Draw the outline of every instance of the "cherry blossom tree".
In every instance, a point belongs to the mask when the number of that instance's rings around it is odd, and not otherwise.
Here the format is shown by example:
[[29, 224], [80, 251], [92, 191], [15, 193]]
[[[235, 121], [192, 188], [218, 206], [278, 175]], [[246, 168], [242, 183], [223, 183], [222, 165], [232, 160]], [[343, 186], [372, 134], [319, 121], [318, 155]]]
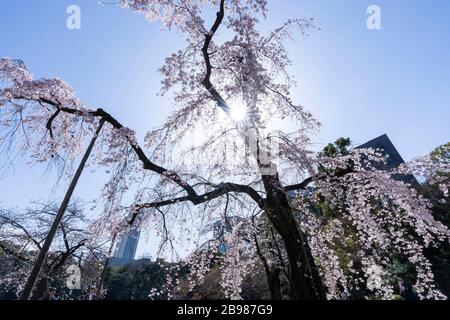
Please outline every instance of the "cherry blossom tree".
[[[290, 63], [285, 43], [294, 33], [305, 35], [315, 29], [312, 19], [292, 19], [265, 35], [258, 31], [258, 23], [268, 15], [268, 3], [263, 0], [121, 0], [119, 6], [141, 14], [150, 21], [160, 21], [164, 30], [175, 30], [185, 37], [185, 47], [169, 56], [160, 70], [162, 77], [162, 94], [170, 96], [174, 110], [160, 128], [148, 132], [143, 146], [135, 133], [103, 109], [90, 109], [79, 100], [70, 85], [59, 79], [34, 79], [23, 63], [6, 58], [0, 60], [0, 110], [1, 142], [6, 151], [16, 150], [38, 162], [50, 162], [66, 173], [71, 167], [66, 165], [79, 155], [84, 139], [95, 131], [97, 121], [105, 121], [91, 165], [105, 167], [112, 176], [103, 189], [104, 214], [92, 226], [93, 232], [121, 232], [129, 224], [142, 227], [157, 227], [162, 238], [160, 251], [176, 252], [176, 242], [189, 242], [208, 222], [225, 221], [231, 215], [243, 218], [226, 237], [228, 248], [222, 259], [222, 286], [227, 297], [239, 299], [242, 279], [257, 263], [264, 266], [273, 298], [280, 298], [277, 289], [280, 276], [286, 277], [291, 287], [291, 299], [345, 298], [352, 286], [364, 286], [381, 298], [392, 298], [395, 289], [386, 281], [392, 259], [384, 254], [394, 249], [417, 268], [416, 290], [421, 298], [444, 298], [434, 285], [430, 265], [422, 253], [424, 248], [449, 239], [449, 230], [431, 216], [429, 203], [417, 193], [414, 186], [394, 179], [399, 174], [420, 174], [441, 185], [443, 200], [448, 194], [448, 180], [435, 172], [448, 172], [450, 165], [424, 157], [394, 170], [379, 170], [374, 164], [386, 161], [376, 150], [357, 150], [336, 158], [323, 157], [309, 150], [309, 136], [321, 126], [302, 106], [294, 103], [291, 97], [295, 82], [288, 69]], [[214, 248], [221, 242], [214, 238], [201, 243], [191, 240], [198, 249], [186, 260], [191, 268], [191, 282], [202, 281], [209, 270]], [[355, 237], [355, 258], [344, 266], [336, 253], [336, 240], [347, 233]], [[324, 224], [313, 212], [319, 196], [334, 210], [336, 218]], [[295, 133], [276, 129], [279, 121], [297, 126]], [[125, 204], [123, 195], [137, 185], [132, 203]], [[169, 279], [167, 289], [176, 285], [176, 280]], [[360, 266], [354, 273], [351, 264], [357, 262]]]

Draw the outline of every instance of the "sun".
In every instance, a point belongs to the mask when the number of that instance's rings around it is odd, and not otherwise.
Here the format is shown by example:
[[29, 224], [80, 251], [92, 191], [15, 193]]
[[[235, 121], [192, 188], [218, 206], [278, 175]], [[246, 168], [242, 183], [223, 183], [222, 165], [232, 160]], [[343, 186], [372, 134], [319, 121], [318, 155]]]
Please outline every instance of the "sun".
[[235, 103], [234, 105], [233, 103], [230, 109], [230, 116], [233, 120], [237, 122], [245, 120], [245, 119], [247, 115], [247, 109], [244, 104], [240, 103]]

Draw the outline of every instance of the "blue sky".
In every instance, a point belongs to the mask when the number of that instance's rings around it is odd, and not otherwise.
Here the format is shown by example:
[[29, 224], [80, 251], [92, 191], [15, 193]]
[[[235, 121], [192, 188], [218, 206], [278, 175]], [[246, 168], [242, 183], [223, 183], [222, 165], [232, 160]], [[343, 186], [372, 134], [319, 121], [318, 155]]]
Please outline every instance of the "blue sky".
[[[293, 62], [292, 71], [299, 83], [294, 97], [323, 123], [321, 134], [312, 139], [317, 149], [341, 136], [349, 136], [357, 145], [387, 132], [406, 160], [427, 153], [437, 146], [450, 141], [450, 2], [446, 0], [339, 0], [268, 0], [271, 11], [263, 28], [273, 27], [292, 17], [313, 17], [323, 30], [314, 32], [307, 38], [298, 37], [289, 47]], [[147, 129], [160, 125], [169, 112], [167, 99], [157, 96], [160, 78], [156, 71], [167, 55], [181, 46], [180, 37], [172, 33], [161, 32], [159, 24], [147, 22], [140, 16], [113, 6], [101, 6], [94, 0], [17, 0], [0, 2], [0, 55], [23, 59], [36, 77], [60, 77], [71, 83], [84, 103], [92, 107], [103, 107], [143, 137]], [[24, 206], [31, 200], [51, 197], [54, 180], [39, 167], [31, 168], [19, 162], [15, 168], [2, 176], [0, 182], [0, 202], [7, 206]], [[87, 200], [92, 199], [103, 182], [85, 175], [76, 194]], [[377, 4], [381, 8], [382, 30], [372, 32], [366, 28], [367, 6]], [[81, 8], [82, 30], [68, 30], [66, 26], [66, 7], [75, 3]]]

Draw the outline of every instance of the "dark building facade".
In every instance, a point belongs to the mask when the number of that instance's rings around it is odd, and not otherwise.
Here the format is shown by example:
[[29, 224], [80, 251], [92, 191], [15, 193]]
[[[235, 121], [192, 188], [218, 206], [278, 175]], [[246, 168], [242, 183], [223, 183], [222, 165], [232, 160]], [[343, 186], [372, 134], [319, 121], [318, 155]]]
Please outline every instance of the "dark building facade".
[[[386, 163], [375, 163], [374, 167], [379, 170], [392, 170], [396, 168], [405, 163], [402, 157], [389, 138], [386, 134], [369, 141], [361, 146], [356, 147], [356, 149], [373, 149], [377, 150], [387, 157]], [[416, 186], [418, 183], [415, 177], [411, 175], [395, 175], [393, 178], [396, 180], [411, 184]]]

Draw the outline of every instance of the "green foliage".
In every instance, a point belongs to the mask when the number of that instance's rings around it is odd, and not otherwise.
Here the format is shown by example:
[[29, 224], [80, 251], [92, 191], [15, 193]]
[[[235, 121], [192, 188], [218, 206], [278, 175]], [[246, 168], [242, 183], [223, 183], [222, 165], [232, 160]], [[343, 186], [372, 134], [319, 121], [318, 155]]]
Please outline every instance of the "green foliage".
[[[108, 300], [150, 300], [149, 295], [152, 289], [161, 289], [166, 282], [166, 277], [168, 274], [168, 268], [174, 264], [171, 264], [160, 260], [156, 262], [148, 262], [138, 265], [131, 264], [124, 267], [110, 269], [106, 279], [105, 286], [107, 293], [105, 298]], [[155, 297], [153, 299], [162, 300], [167, 299], [167, 296], [163, 295]]]
[[[432, 269], [438, 284], [443, 293], [450, 297], [450, 244], [446, 242], [437, 247], [430, 248], [426, 251], [426, 255], [432, 264]], [[433, 217], [441, 222], [449, 228], [450, 228], [450, 200], [442, 201], [442, 192], [437, 185], [426, 182], [421, 189], [421, 194], [431, 201], [432, 205]], [[437, 150], [443, 150], [439, 148], [431, 155], [439, 154], [439, 156], [444, 155], [439, 151], [436, 153]], [[448, 148], [445, 156], [449, 160]], [[450, 146], [447, 143], [447, 148]]]
[[224, 300], [225, 297], [221, 289], [220, 283], [219, 283], [221, 275], [219, 265], [215, 265], [205, 277], [203, 283], [196, 285], [194, 289], [190, 291], [188, 278], [181, 279], [179, 286], [175, 290], [175, 300]]
[[450, 142], [447, 143], [447, 144], [440, 146], [433, 151], [430, 155], [431, 155], [432, 159], [443, 162], [444, 163], [450, 163]]
[[339, 156], [346, 155], [349, 153], [349, 148], [351, 145], [351, 139], [349, 138], [345, 138], [341, 137], [334, 142], [327, 145], [320, 154], [321, 156], [330, 157], [335, 157]]

